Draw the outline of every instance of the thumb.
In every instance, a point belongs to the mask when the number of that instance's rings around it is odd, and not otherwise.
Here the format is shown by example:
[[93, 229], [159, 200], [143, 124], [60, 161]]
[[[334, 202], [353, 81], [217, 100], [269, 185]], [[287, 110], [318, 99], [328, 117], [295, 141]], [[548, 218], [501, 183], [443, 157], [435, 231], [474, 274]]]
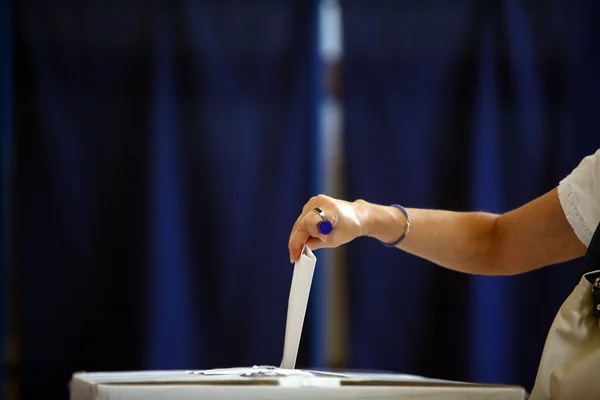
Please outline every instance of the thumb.
[[324, 238], [316, 237], [310, 237], [306, 242], [306, 246], [311, 250], [315, 250], [326, 246], [325, 240]]

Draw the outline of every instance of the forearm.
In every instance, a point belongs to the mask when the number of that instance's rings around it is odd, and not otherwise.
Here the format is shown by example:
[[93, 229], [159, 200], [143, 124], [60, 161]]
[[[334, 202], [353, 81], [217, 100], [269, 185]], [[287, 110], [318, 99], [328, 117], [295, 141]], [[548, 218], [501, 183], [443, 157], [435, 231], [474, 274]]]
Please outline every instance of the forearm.
[[[399, 246], [403, 250], [431, 261], [441, 266], [466, 273], [488, 275], [514, 275], [581, 257], [587, 249], [577, 237], [567, 220], [559, 200], [557, 187], [542, 196], [516, 209], [501, 215], [479, 212], [454, 212], [435, 210], [413, 209], [408, 210], [412, 222], [410, 232]], [[362, 234], [388, 243], [393, 242], [404, 232], [406, 220], [402, 212], [394, 207], [375, 205], [358, 200], [357, 207], [360, 211], [360, 216], [365, 222], [365, 228]]]
[[[495, 245], [498, 216], [493, 214], [480, 212], [454, 212], [438, 210], [408, 209], [411, 220], [411, 231], [398, 247], [405, 251], [433, 262], [441, 266], [458, 271], [472, 274], [503, 275], [509, 273], [498, 263]], [[407, 222], [401, 211], [393, 207], [375, 205], [362, 202], [365, 209], [364, 215], [367, 220], [364, 234], [387, 243], [393, 242], [403, 234]]]
[[[447, 268], [466, 273], [485, 275], [514, 275], [580, 257], [585, 253], [586, 247], [577, 237], [562, 208], [557, 188], [516, 209], [501, 215], [481, 212], [455, 212], [438, 210], [408, 209], [412, 221], [410, 232], [398, 246], [403, 250]], [[406, 227], [406, 219], [403, 213], [395, 207], [377, 205], [360, 200], [351, 203], [319, 195], [306, 204], [304, 211], [295, 224], [288, 244], [291, 262], [296, 262], [304, 245], [314, 250], [323, 247], [336, 247], [352, 240], [359, 236], [369, 236], [390, 244], [402, 235]], [[317, 229], [322, 217], [310, 210], [320, 206], [330, 215], [334, 230], [330, 235], [322, 235]]]

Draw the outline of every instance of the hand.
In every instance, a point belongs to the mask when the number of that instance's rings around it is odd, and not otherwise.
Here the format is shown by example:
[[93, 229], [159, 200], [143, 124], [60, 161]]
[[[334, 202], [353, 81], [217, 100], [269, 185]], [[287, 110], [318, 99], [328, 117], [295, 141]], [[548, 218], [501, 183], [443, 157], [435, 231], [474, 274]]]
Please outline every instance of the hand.
[[[288, 245], [291, 263], [299, 259], [305, 243], [311, 250], [328, 247], [329, 248], [336, 247], [351, 241], [360, 236], [366, 235], [369, 218], [367, 203], [361, 200], [354, 202], [349, 202], [332, 198], [324, 195], [319, 195], [310, 199], [304, 207], [292, 230]], [[317, 206], [326, 214], [327, 219], [332, 223], [333, 231], [327, 235], [321, 234], [318, 229], [318, 225], [322, 220], [321, 216], [314, 211]]]

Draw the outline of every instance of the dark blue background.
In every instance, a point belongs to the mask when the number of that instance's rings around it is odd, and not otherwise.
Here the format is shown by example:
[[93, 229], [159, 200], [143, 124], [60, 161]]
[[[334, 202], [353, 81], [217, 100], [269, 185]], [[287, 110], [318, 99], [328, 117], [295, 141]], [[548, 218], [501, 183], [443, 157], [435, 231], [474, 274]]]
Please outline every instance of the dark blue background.
[[[345, 27], [344, 85], [347, 175], [347, 196], [387, 204], [402, 202], [405, 206], [504, 212], [517, 207], [554, 188], [582, 159], [600, 147], [599, 113], [600, 93], [598, 45], [600, 34], [596, 20], [600, 10], [598, 2], [574, 1], [375, 1], [343, 0], [342, 5]], [[374, 241], [360, 240], [348, 246], [351, 322], [351, 366], [408, 371], [437, 377], [518, 384], [532, 388], [545, 337], [556, 312], [578, 279], [576, 261], [515, 277], [475, 277], [444, 270], [409, 255], [383, 248]]]
[[[14, 259], [13, 291], [20, 301], [20, 374], [22, 399], [65, 396], [69, 374], [79, 370], [176, 369], [228, 367], [280, 363], [290, 275], [287, 250], [288, 232], [306, 200], [315, 192], [315, 115], [319, 75], [314, 67], [317, 39], [316, 2], [290, 0], [232, 1], [51, 1], [1, 2], [0, 130], [3, 148], [3, 208], [11, 201], [11, 241], [2, 240], [1, 257]], [[345, 198], [410, 206], [501, 212], [510, 210], [553, 188], [582, 158], [600, 147], [597, 106], [600, 99], [597, 1], [372, 1], [342, 0], [345, 45], [343, 66]], [[556, 311], [578, 277], [576, 261], [517, 277], [496, 278], [474, 277], [449, 271], [364, 238], [348, 245], [350, 340], [349, 368], [388, 370], [452, 379], [532, 385], [546, 333]], [[310, 368], [318, 362], [308, 354], [317, 345], [305, 334], [297, 366]], [[2, 263], [2, 325], [6, 320], [7, 262]], [[6, 165], [10, 143], [12, 192], [9, 198]], [[308, 330], [314, 322], [314, 310], [309, 312]]]

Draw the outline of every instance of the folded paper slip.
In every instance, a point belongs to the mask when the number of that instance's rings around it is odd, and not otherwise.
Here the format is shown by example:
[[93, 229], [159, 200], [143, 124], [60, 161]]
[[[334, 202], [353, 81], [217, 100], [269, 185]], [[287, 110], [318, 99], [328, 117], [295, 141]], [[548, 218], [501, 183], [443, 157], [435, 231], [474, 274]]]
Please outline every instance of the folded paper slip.
[[299, 259], [295, 264], [289, 296], [284, 345], [283, 356], [281, 364], [281, 368], [288, 369], [294, 369], [297, 357], [301, 336], [314, 272], [317, 259], [308, 247], [305, 246]]

